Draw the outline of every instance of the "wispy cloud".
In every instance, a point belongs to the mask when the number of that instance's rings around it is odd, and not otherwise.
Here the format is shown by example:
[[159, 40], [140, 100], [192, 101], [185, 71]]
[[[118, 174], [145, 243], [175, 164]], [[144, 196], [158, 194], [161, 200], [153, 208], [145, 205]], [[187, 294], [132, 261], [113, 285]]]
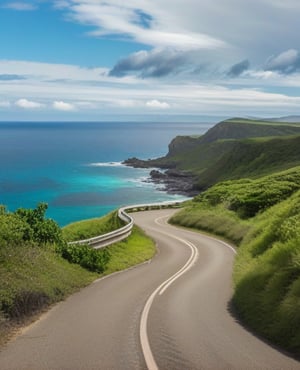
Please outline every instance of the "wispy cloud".
[[3, 8], [10, 9], [18, 11], [32, 11], [37, 9], [37, 5], [29, 2], [23, 1], [16, 1], [12, 2], [7, 2], [3, 5], [1, 7]]
[[265, 70], [276, 71], [278, 71], [286, 74], [293, 73], [300, 70], [300, 55], [298, 50], [293, 49], [289, 49], [289, 50], [283, 52], [278, 55], [272, 56], [268, 59], [265, 68]]
[[[182, 80], [178, 79], [159, 79], [153, 80], [129, 77], [118, 78], [114, 76], [110, 76], [101, 69], [90, 69], [66, 65], [7, 61], [0, 61], [0, 69], [6, 73], [19, 75], [23, 75], [30, 70], [32, 75], [27, 75], [25, 80], [15, 81], [9, 80], [1, 82], [0, 101], [17, 102], [10, 106], [6, 104], [4, 108], [11, 112], [15, 107], [34, 112], [63, 112], [71, 114], [83, 112], [97, 117], [101, 114], [109, 114], [113, 112], [120, 114], [145, 114], [153, 111], [168, 112], [172, 110], [172, 114], [228, 114], [228, 115], [265, 113], [269, 114], [278, 112], [283, 116], [287, 111], [297, 113], [300, 103], [300, 98], [277, 92], [268, 92], [266, 87], [282, 86], [300, 87], [300, 74], [286, 75], [281, 74], [276, 71], [250, 70], [245, 71], [242, 75], [233, 79], [221, 77], [213, 82], [204, 83], [195, 79]], [[261, 88], [257, 88], [259, 80]]]
[[[166, 15], [164, 12], [157, 12], [156, 10], [159, 5], [153, 4], [147, 0], [140, 1], [132, 0], [122, 3], [118, 0], [112, 0], [108, 2], [103, 0], [96, 1], [92, 0], [70, 0], [68, 8], [70, 16], [75, 20], [83, 24], [94, 26], [95, 30], [89, 33], [93, 36], [117, 35], [143, 44], [155, 47], [172, 47], [185, 50], [198, 49], [213, 49], [226, 46], [222, 40], [200, 32], [194, 32], [188, 29], [170, 28], [166, 23], [162, 21]], [[68, 4], [64, 2], [62, 4], [65, 8]]]
[[0, 108], [7, 108], [11, 107], [11, 103], [8, 101], [0, 101]]
[[64, 9], [68, 8], [69, 4], [70, 5], [69, 1], [65, 0], [54, 0], [54, 8], [59, 9]]
[[13, 74], [0, 74], [0, 81], [9, 81], [20, 80], [24, 80], [25, 78], [25, 76]]
[[186, 52], [169, 49], [155, 49], [150, 51], [139, 51], [119, 61], [109, 73], [112, 76], [120, 77], [132, 72], [144, 77], [163, 77], [174, 73], [178, 73], [183, 68], [188, 66], [192, 61], [190, 52]]

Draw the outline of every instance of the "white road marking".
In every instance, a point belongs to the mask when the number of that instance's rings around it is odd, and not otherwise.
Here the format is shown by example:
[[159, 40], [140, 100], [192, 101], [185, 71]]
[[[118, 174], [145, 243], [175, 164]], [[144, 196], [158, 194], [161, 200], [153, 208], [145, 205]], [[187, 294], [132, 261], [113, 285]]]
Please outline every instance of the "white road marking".
[[[185, 240], [168, 233], [161, 231], [159, 232], [172, 238], [177, 240], [186, 245], [190, 248], [192, 252], [190, 257], [183, 267], [173, 275], [162, 283], [150, 296], [147, 301], [144, 307], [141, 318], [140, 327], [140, 339], [142, 350], [144, 357], [148, 370], [158, 370], [158, 367], [153, 356], [149, 342], [147, 331], [147, 323], [150, 309], [155, 298], [157, 294], [162, 295], [174, 282], [191, 268], [195, 263], [198, 257], [198, 249], [191, 243]], [[159, 225], [159, 220], [163, 218], [167, 218], [168, 216], [160, 217], [154, 221]]]

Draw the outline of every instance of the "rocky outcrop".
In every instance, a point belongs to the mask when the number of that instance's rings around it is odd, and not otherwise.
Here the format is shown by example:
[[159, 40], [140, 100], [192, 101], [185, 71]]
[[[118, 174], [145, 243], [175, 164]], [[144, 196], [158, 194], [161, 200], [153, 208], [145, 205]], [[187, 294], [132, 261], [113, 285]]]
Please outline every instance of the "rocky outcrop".
[[186, 172], [172, 169], [163, 172], [156, 170], [152, 170], [150, 173], [150, 177], [149, 181], [159, 185], [162, 185], [161, 190], [165, 191], [170, 194], [179, 194], [189, 196], [193, 196], [199, 193], [195, 187], [195, 183], [196, 177]]
[[129, 158], [122, 162], [122, 164], [135, 168], [147, 168], [152, 167], [149, 165], [149, 161], [143, 160], [141, 160], [135, 157], [131, 157], [133, 158]]
[[[171, 162], [165, 161], [167, 162], [161, 161], [165, 158], [160, 159], [160, 158], [152, 160], [141, 160], [137, 158], [133, 157], [126, 160], [122, 163], [128, 166], [136, 168], [153, 168], [150, 172], [150, 177], [145, 181], [154, 183], [161, 186], [158, 188], [170, 194], [179, 194], [187, 196], [193, 196], [199, 193], [195, 186], [197, 177], [186, 171], [181, 171], [175, 168], [175, 164]], [[166, 171], [161, 171], [158, 169], [166, 169]]]

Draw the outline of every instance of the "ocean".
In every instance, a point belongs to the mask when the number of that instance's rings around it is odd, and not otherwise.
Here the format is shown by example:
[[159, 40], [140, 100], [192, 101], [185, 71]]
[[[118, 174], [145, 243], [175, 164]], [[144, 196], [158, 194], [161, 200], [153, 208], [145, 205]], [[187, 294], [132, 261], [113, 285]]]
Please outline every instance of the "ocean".
[[172, 195], [160, 190], [158, 186], [146, 181], [149, 176], [150, 169], [136, 169], [124, 166], [120, 163], [131, 156], [143, 159], [160, 157], [167, 153], [170, 141], [177, 135], [200, 135], [207, 131], [214, 123], [170, 123], [94, 122], [0, 122], [0, 204], [6, 205], [9, 212], [21, 207], [34, 208], [39, 201], [48, 203], [47, 217], [55, 219], [61, 226], [78, 220], [99, 217], [121, 206], [133, 204], [173, 200], [182, 199], [181, 195]]

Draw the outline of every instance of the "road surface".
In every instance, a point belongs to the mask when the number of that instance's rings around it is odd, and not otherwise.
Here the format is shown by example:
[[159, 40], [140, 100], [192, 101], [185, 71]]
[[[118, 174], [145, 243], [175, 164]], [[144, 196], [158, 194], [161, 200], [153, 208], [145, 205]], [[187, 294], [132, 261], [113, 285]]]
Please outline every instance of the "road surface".
[[230, 313], [229, 304], [232, 293], [231, 276], [234, 252], [229, 246], [205, 236], [165, 224], [167, 217], [172, 214], [173, 210], [143, 212], [134, 214], [135, 222], [154, 238], [159, 251], [153, 260], [130, 270], [97, 281], [56, 306], [7, 345], [0, 353], [0, 370], [74, 370], [78, 369], [129, 370], [139, 369], [182, 370], [210, 369], [243, 370], [251, 369], [266, 370], [287, 370], [300, 369], [300, 363], [268, 345], [243, 328]]

